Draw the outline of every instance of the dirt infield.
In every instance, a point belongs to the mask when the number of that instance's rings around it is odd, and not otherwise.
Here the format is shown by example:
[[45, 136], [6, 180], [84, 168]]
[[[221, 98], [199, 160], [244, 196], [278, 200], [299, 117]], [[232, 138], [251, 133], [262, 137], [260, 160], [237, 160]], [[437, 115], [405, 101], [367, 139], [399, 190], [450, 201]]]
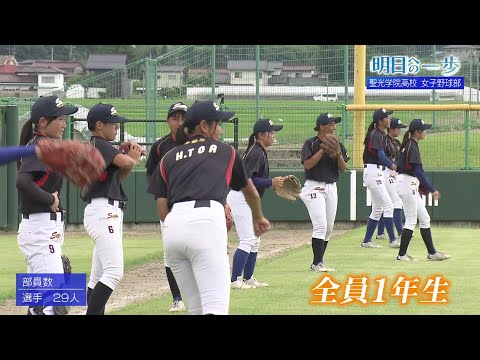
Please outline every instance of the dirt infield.
[[[106, 306], [106, 313], [120, 309], [125, 306], [134, 303], [158, 297], [170, 292], [167, 281], [163, 263], [157, 261], [138, 266], [125, 272], [124, 276], [120, 283], [113, 293]], [[311, 243], [311, 225], [305, 224], [294, 229], [290, 229], [274, 226], [275, 230], [272, 230], [262, 237], [258, 259], [260, 260], [280, 255], [286, 251]], [[0, 307], [0, 315], [25, 315], [27, 307], [15, 307], [15, 300], [10, 300]], [[239, 241], [229, 242], [228, 253], [230, 257], [230, 264]], [[75, 315], [80, 315], [85, 314], [86, 307], [73, 307], [70, 314]], [[340, 236], [345, 230], [339, 229], [334, 231], [333, 236]], [[230, 237], [238, 240], [234, 227], [230, 233]], [[145, 287], [146, 282], [149, 286]]]

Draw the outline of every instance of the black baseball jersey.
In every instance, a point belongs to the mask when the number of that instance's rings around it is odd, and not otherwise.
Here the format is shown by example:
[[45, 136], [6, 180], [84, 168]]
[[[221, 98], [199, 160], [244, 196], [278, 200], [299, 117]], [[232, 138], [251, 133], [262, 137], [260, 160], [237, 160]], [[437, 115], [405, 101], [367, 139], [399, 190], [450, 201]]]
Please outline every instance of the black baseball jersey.
[[224, 204], [228, 188], [238, 191], [248, 185], [248, 176], [241, 158], [232, 146], [220, 142], [213, 139], [197, 135], [185, 143], [168, 152], [163, 158], [160, 163], [161, 176], [159, 180], [159, 197], [168, 199], [168, 205], [170, 209], [174, 203], [195, 200], [214, 200]]
[[115, 147], [107, 140], [101, 137], [96, 136], [92, 136], [90, 141], [101, 153], [104, 159], [106, 168], [103, 174], [89, 186], [86, 192], [81, 194], [81, 199], [87, 202], [94, 198], [105, 197], [113, 200], [126, 201], [127, 197], [123, 189], [120, 178], [121, 170], [119, 167], [113, 164], [113, 160], [115, 156], [122, 153], [122, 152]]
[[368, 134], [367, 133], [366, 142], [364, 146], [363, 160], [364, 164], [377, 164], [381, 165], [381, 163], [376, 150], [385, 149], [386, 145], [386, 134], [377, 127]]
[[[254, 143], [245, 153], [242, 158], [243, 158], [246, 168], [247, 173], [250, 177], [269, 178], [269, 166], [267, 153], [265, 149], [258, 142], [254, 142]], [[256, 187], [260, 197], [264, 197], [263, 196], [265, 189], [264, 187]]]
[[[313, 180], [321, 182], [333, 183], [338, 181], [340, 172], [339, 172], [337, 159], [334, 159], [327, 155], [324, 155], [317, 164], [310, 169], [305, 170], [305, 179]], [[316, 136], [306, 140], [303, 146], [301, 156], [301, 163], [304, 164], [304, 161], [308, 159], [318, 152], [320, 149], [321, 140]], [[340, 143], [342, 155], [345, 162], [346, 162], [350, 159], [342, 143]]]
[[160, 161], [167, 152], [177, 146], [172, 137], [171, 133], [164, 136], [152, 144], [145, 166], [147, 175], [150, 176], [153, 174]]
[[413, 169], [412, 164], [422, 164], [418, 144], [415, 140], [409, 139], [405, 146], [402, 150], [400, 158], [397, 165], [398, 165], [397, 172], [400, 174], [404, 173], [411, 176], [416, 176]]
[[[21, 159], [21, 164], [18, 173], [30, 173], [32, 179], [36, 185], [46, 192], [50, 194], [57, 192], [59, 200], [63, 182], [63, 176], [59, 173], [51, 170], [36, 157], [27, 157]], [[53, 212], [48, 204], [42, 203], [30, 198], [24, 191], [19, 190], [18, 192], [20, 203], [20, 210], [22, 214], [27, 214], [45, 212]], [[35, 132], [33, 137], [28, 144], [35, 144], [44, 137], [43, 134]], [[59, 210], [63, 209], [60, 201]]]

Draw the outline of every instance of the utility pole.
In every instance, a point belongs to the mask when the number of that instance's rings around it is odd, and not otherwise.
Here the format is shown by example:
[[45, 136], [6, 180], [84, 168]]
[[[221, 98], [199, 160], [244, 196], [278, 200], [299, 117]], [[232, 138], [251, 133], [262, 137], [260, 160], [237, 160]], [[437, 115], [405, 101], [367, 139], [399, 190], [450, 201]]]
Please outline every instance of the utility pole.
[[73, 49], [76, 48], [72, 45], [70, 45], [69, 61], [73, 61], [74, 60], [73, 55]]
[[51, 48], [51, 60], [53, 61], [54, 60], [54, 56], [53, 45]]

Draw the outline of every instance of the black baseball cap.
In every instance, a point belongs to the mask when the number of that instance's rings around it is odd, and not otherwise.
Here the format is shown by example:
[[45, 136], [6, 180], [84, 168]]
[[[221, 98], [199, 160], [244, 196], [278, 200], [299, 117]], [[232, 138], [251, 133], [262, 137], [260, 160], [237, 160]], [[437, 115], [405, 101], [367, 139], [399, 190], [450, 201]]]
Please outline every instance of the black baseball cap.
[[92, 122], [100, 121], [106, 123], [123, 123], [127, 121], [127, 119], [123, 117], [118, 116], [117, 111], [113, 105], [102, 103], [100, 103], [93, 106], [89, 111], [87, 117], [87, 122], [91, 123]]
[[324, 113], [319, 115], [316, 121], [316, 127], [313, 129], [318, 132], [320, 124], [321, 125], [326, 125], [333, 121], [336, 123], [342, 122], [341, 121], [341, 117], [335, 117], [330, 113]]
[[258, 119], [254, 125], [253, 130], [253, 134], [255, 135], [261, 132], [264, 132], [279, 131], [283, 129], [283, 125], [274, 125], [272, 120], [268, 119]]
[[416, 130], [418, 130], [423, 131], [432, 127], [432, 125], [431, 124], [427, 124], [421, 119], [414, 119], [410, 122], [409, 127], [409, 131], [412, 132]]
[[56, 96], [48, 96], [46, 97], [39, 97], [35, 102], [32, 107], [31, 112], [31, 119], [34, 124], [38, 123], [41, 117], [57, 117], [65, 115], [70, 115], [75, 113], [78, 111], [78, 107], [68, 106], [64, 106], [64, 103]]
[[186, 113], [188, 109], [188, 106], [185, 104], [181, 102], [177, 102], [177, 103], [172, 104], [169, 109], [167, 114], [167, 118], [171, 116], [172, 114], [176, 112], [181, 111]]
[[373, 121], [375, 122], [381, 120], [382, 120], [389, 115], [390, 115], [394, 112], [392, 111], [387, 111], [386, 109], [382, 108], [374, 111], [373, 116]]
[[400, 119], [396, 118], [391, 118], [390, 127], [391, 129], [400, 128], [407, 128], [407, 125], [402, 123]]
[[205, 101], [198, 101], [189, 107], [186, 114], [184, 124], [185, 127], [193, 127], [201, 122], [202, 119], [208, 122], [215, 121], [224, 121], [229, 119], [235, 115], [235, 112], [228, 112], [220, 111], [218, 105], [210, 100]]

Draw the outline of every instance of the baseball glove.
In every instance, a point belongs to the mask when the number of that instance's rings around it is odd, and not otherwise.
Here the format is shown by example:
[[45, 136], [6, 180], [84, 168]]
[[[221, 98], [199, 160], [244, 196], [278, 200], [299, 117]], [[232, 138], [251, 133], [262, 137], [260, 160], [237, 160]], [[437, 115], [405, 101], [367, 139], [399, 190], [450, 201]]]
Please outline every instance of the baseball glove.
[[61, 257], [63, 265], [64, 273], [66, 274], [70, 274], [72, 271], [71, 264], [69, 259], [66, 255], [62, 254]]
[[337, 137], [332, 134], [326, 134], [325, 137], [320, 145], [320, 147], [324, 150], [326, 154], [332, 157], [336, 158], [341, 152], [340, 142]]
[[283, 186], [274, 190], [277, 195], [282, 198], [291, 201], [295, 201], [299, 197], [301, 190], [301, 185], [299, 179], [294, 175], [289, 175], [284, 178]]
[[231, 212], [231, 207], [226, 203], [225, 203], [224, 207], [225, 213], [225, 217], [226, 221], [227, 233], [232, 228], [233, 224], [233, 218]]
[[42, 139], [36, 145], [36, 149], [39, 160], [52, 169], [62, 174], [67, 180], [80, 187], [87, 186], [97, 179], [105, 170], [105, 162], [100, 152], [91, 143], [84, 143], [77, 141], [70, 140], [64, 141], [53, 141], [49, 139]]

